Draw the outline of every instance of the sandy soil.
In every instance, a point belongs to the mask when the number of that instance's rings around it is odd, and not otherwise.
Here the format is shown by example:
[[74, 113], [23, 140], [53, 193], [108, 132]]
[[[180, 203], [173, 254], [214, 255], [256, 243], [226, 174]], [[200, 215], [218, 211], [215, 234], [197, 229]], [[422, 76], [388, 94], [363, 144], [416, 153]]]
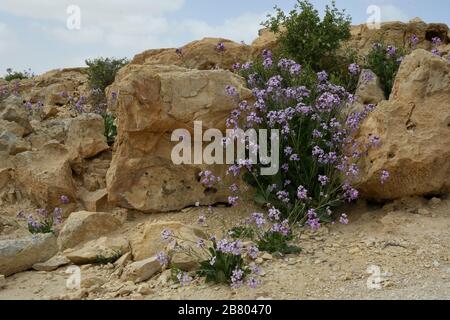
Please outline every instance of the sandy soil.
[[[225, 286], [205, 284], [201, 279], [195, 280], [190, 286], [181, 287], [170, 280], [167, 271], [139, 285], [119, 280], [114, 265], [89, 265], [81, 267], [82, 282], [94, 284], [80, 290], [68, 290], [65, 284], [70, 275], [66, 273], [67, 266], [51, 272], [26, 271], [7, 278], [5, 288], [0, 291], [0, 299], [233, 299], [450, 299], [450, 197], [438, 199], [407, 199], [381, 206], [361, 202], [346, 209], [352, 222], [348, 225], [329, 225], [314, 233], [309, 230], [301, 230], [295, 243], [303, 249], [302, 253], [263, 261], [261, 265], [264, 271], [263, 284], [253, 291], [247, 288], [231, 289]], [[130, 211], [121, 233], [125, 234], [142, 227], [143, 222], [150, 220], [177, 220], [193, 224], [205, 208], [192, 208], [176, 213], [146, 215]], [[222, 224], [231, 225], [252, 211], [251, 207], [237, 209], [231, 208], [216, 208], [213, 215], [208, 217], [209, 229], [218, 230]], [[11, 237], [11, 231], [3, 230], [3, 238], [7, 231]], [[15, 230], [14, 234], [22, 231]]]

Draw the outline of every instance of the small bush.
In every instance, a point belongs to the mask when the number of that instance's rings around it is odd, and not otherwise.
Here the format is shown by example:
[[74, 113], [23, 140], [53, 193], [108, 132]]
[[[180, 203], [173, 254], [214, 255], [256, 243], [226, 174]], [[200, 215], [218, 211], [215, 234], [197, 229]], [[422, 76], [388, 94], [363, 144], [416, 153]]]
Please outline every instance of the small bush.
[[384, 90], [385, 95], [386, 99], [390, 94], [392, 90], [395, 79], [402, 60], [405, 54], [404, 49], [398, 48], [392, 45], [388, 45], [388, 46], [381, 42], [374, 44], [371, 50], [366, 57], [366, 68], [372, 70], [379, 78]]
[[9, 68], [6, 70], [7, 74], [4, 79], [9, 82], [13, 80], [20, 80], [27, 79], [31, 78], [35, 76], [31, 71], [31, 70], [20, 72], [12, 70], [14, 69]]
[[116, 120], [115, 117], [108, 113], [104, 113], [103, 116], [105, 127], [105, 135], [107, 139], [108, 144], [112, 144], [114, 142], [117, 135], [117, 127], [115, 123]]
[[85, 61], [88, 66], [88, 76], [91, 93], [89, 99], [95, 112], [100, 114], [103, 116], [105, 124], [105, 135], [109, 144], [113, 144], [117, 133], [117, 129], [115, 123], [115, 119], [111, 114], [107, 113], [107, 100], [105, 94], [106, 88], [114, 82], [117, 72], [130, 61], [125, 58], [120, 59], [110, 58], [100, 58]]
[[343, 41], [350, 39], [350, 31], [351, 19], [344, 11], [340, 11], [336, 8], [334, 0], [326, 7], [323, 19], [320, 18], [319, 13], [309, 1], [297, 1], [293, 10], [286, 14], [279, 8], [275, 6], [276, 14], [273, 16], [268, 14], [268, 20], [262, 23], [272, 31], [279, 34], [279, 42], [281, 54], [296, 61], [305, 67], [310, 67], [317, 72], [324, 70], [330, 71], [339, 69], [340, 62], [337, 56], [336, 51], [341, 45]]
[[92, 90], [99, 90], [104, 93], [105, 89], [114, 82], [117, 72], [124, 66], [129, 62], [126, 58], [119, 59], [111, 58], [105, 58], [102, 57], [94, 59], [86, 60], [85, 62], [88, 67], [88, 75], [89, 85]]

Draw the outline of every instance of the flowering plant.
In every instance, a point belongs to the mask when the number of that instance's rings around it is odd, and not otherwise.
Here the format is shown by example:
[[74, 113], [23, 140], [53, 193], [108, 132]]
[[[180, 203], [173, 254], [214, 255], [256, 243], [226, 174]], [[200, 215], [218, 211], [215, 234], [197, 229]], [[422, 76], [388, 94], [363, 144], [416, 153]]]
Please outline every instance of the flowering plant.
[[[256, 259], [259, 252], [258, 248], [253, 245], [245, 246], [241, 240], [226, 236], [219, 239], [213, 234], [209, 240], [199, 238], [195, 241], [179, 237], [171, 230], [165, 229], [162, 233], [162, 239], [168, 241], [172, 241], [170, 253], [161, 252], [157, 255], [157, 259], [162, 266], [171, 267], [173, 279], [183, 285], [189, 284], [192, 280], [192, 275], [183, 271], [172, 261], [171, 257], [174, 252], [181, 252], [193, 258], [199, 266], [194, 273], [200, 277], [204, 277], [206, 282], [222, 283], [231, 285], [234, 289], [245, 284], [253, 288], [257, 286], [260, 282], [256, 278], [260, 270], [255, 266], [250, 264], [250, 261]], [[199, 216], [198, 224], [204, 225], [206, 220], [205, 216]]]
[[[290, 222], [305, 222], [313, 228], [320, 226], [320, 221], [331, 221], [332, 210], [344, 201], [354, 201], [358, 196], [358, 192], [351, 184], [358, 172], [357, 162], [367, 149], [379, 143], [379, 139], [375, 136], [369, 143], [362, 145], [354, 141], [353, 136], [360, 123], [375, 106], [369, 105], [362, 111], [346, 115], [345, 109], [346, 105], [353, 102], [353, 96], [342, 87], [331, 83], [326, 72], [312, 73], [292, 60], [282, 58], [278, 60], [274, 59], [270, 51], [264, 50], [261, 60], [234, 67], [246, 80], [253, 93], [256, 102], [251, 106], [246, 100], [240, 102], [227, 121], [227, 125], [232, 128], [279, 129], [282, 133], [279, 141], [281, 170], [273, 176], [262, 176], [257, 173], [262, 164], [239, 160], [229, 168], [228, 172], [236, 176], [242, 172], [244, 180], [256, 189], [255, 202], [279, 209], [282, 217]], [[236, 92], [228, 88], [228, 93]], [[237, 195], [232, 199], [237, 203]], [[351, 70], [357, 69], [356, 64]]]
[[[392, 45], [386, 45], [381, 42], [373, 45], [371, 50], [366, 57], [366, 68], [370, 69], [378, 76], [383, 87], [384, 92], [386, 97], [390, 97], [389, 96], [392, 90], [393, 84], [402, 60], [405, 54], [404, 50], [402, 48], [398, 48]], [[416, 43], [416, 38], [412, 38], [412, 44]]]
[[[24, 220], [26, 219], [29, 232], [33, 234], [44, 233], [54, 233], [54, 227], [62, 223], [62, 208], [58, 207], [55, 207], [53, 213], [41, 208], [36, 210], [35, 214], [27, 214], [21, 209], [17, 214], [17, 218], [20, 220]], [[64, 195], [60, 197], [61, 204], [68, 204], [70, 200], [68, 197]]]

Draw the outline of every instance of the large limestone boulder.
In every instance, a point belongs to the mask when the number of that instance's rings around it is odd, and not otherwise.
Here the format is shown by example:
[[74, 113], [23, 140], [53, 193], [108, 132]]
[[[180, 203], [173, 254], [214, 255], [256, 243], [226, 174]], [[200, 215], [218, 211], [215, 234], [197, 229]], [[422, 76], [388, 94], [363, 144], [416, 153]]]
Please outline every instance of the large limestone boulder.
[[[235, 100], [227, 95], [225, 89], [227, 85], [235, 86], [242, 99], [251, 99], [251, 91], [245, 88], [243, 79], [228, 71], [222, 70], [191, 70], [175, 66], [166, 66], [149, 64], [143, 65], [135, 65], [131, 64], [120, 71], [111, 90], [118, 92], [117, 109], [118, 132], [111, 166], [107, 174], [107, 185], [109, 201], [123, 207], [148, 212], [168, 211], [181, 209], [199, 202], [206, 205], [226, 200], [227, 193], [220, 190], [205, 188], [199, 181], [198, 173], [206, 166], [198, 165], [174, 165], [171, 159], [171, 150], [179, 142], [170, 142], [173, 130], [185, 128], [193, 134], [194, 121], [202, 121], [204, 131], [210, 128], [225, 129], [225, 120], [236, 105]], [[225, 166], [212, 166], [216, 174], [224, 175]]]
[[[134, 64], [142, 64], [147, 63], [169, 65], [175, 65], [187, 68], [203, 70], [208, 70], [216, 68], [231, 70], [233, 65], [237, 62], [241, 63], [250, 59], [251, 47], [244, 44], [239, 44], [229, 40], [220, 38], [204, 38], [204, 39], [192, 42], [180, 48], [181, 54], [177, 53], [175, 48], [150, 50], [144, 52], [135, 56], [131, 63]], [[217, 50], [217, 45], [222, 42], [226, 49], [222, 51]]]
[[60, 232], [58, 239], [58, 245], [61, 251], [69, 248], [73, 248], [88, 241], [93, 240], [112, 232], [119, 228], [121, 225], [121, 221], [111, 214], [102, 212], [93, 212], [82, 211], [71, 213], [69, 217], [65, 222]]
[[79, 157], [83, 159], [93, 157], [109, 148], [104, 134], [105, 130], [104, 120], [100, 115], [91, 113], [85, 113], [75, 118], [70, 122], [67, 134], [66, 145], [74, 154], [74, 157]]
[[208, 236], [199, 228], [173, 221], [161, 221], [159, 222], [147, 222], [142, 229], [131, 236], [130, 242], [132, 254], [135, 261], [149, 258], [156, 255], [160, 252], [168, 249], [168, 241], [162, 239], [162, 233], [165, 229], [170, 230], [177, 239], [181, 239], [195, 244], [199, 238], [207, 240]]
[[37, 234], [18, 239], [6, 240], [0, 240], [0, 273], [6, 276], [30, 269], [35, 263], [44, 262], [56, 254], [58, 250], [56, 241], [56, 237], [52, 234]]
[[69, 163], [69, 152], [64, 146], [57, 143], [48, 143], [41, 150], [24, 152], [15, 156], [15, 164], [16, 168], [14, 178], [19, 189], [40, 206], [46, 208], [60, 205], [60, 198], [63, 194], [73, 200], [76, 198], [76, 188], [72, 176], [72, 172]]
[[[382, 102], [363, 124], [360, 131], [360, 139], [366, 139], [370, 135], [380, 136], [381, 140], [380, 147], [370, 150], [363, 164], [360, 179], [360, 190], [364, 196], [374, 199], [393, 199], [409, 196], [436, 195], [450, 191], [450, 63], [444, 59], [437, 57], [425, 50], [418, 49], [404, 59], [399, 70], [390, 99]], [[382, 170], [387, 170], [390, 174], [390, 179], [384, 184], [379, 183]]]

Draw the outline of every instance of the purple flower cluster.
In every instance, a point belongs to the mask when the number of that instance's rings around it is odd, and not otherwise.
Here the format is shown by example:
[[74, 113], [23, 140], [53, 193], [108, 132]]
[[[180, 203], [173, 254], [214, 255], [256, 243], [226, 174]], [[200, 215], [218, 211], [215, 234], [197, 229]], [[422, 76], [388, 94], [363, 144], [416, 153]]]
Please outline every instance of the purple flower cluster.
[[204, 170], [206, 171], [202, 171], [199, 173], [200, 181], [206, 188], [211, 188], [217, 183], [221, 181], [221, 179], [219, 176], [215, 176], [210, 170]]
[[350, 64], [348, 68], [350, 75], [355, 76], [359, 75], [361, 71], [361, 70], [360, 66], [356, 63], [351, 63], [353, 64]]
[[[63, 210], [59, 207], [55, 207], [51, 213], [46, 209], [41, 208], [37, 209], [33, 215], [32, 213], [26, 214], [22, 209], [17, 213], [16, 218], [20, 220], [24, 220], [26, 219], [29, 231], [34, 234], [35, 233], [50, 233], [54, 231], [54, 228], [62, 223], [62, 218]], [[61, 202], [66, 205], [69, 201], [68, 197], [66, 203], [63, 202], [61, 196]]]

